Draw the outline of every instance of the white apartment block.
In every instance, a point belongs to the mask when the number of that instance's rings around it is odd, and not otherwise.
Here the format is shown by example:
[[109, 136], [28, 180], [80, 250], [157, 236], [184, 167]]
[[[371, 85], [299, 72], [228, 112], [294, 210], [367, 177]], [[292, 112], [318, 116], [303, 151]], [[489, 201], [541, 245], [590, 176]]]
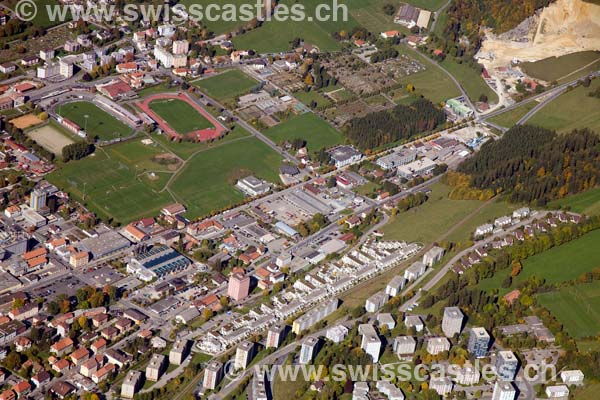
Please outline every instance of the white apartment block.
[[449, 351], [451, 346], [450, 342], [447, 338], [443, 337], [437, 337], [428, 339], [426, 348], [428, 353], [432, 355], [436, 355], [440, 353], [445, 351]]

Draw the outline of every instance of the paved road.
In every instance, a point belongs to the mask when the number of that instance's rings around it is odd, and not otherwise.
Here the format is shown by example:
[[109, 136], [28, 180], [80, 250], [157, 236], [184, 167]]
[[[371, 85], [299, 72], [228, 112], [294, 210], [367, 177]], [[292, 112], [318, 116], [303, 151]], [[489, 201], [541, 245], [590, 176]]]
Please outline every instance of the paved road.
[[[568, 87], [577, 85], [579, 81], [584, 78], [579, 78], [568, 82], [564, 83], [553, 88], [545, 92], [531, 96], [519, 102], [513, 104], [507, 107], [500, 109], [484, 114], [480, 114], [476, 120], [479, 121], [484, 121], [490, 125], [489, 119], [501, 114], [519, 107], [530, 102], [535, 101], [546, 96], [552, 96], [553, 92], [565, 90]], [[589, 77], [596, 77], [600, 76], [600, 70], [590, 74]]]

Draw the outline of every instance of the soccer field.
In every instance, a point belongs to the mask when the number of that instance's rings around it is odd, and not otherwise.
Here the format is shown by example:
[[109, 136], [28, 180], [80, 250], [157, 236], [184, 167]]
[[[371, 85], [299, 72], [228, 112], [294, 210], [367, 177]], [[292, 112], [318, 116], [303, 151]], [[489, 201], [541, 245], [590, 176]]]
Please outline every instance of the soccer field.
[[97, 150], [94, 154], [83, 159], [67, 163], [58, 170], [48, 175], [47, 179], [87, 206], [101, 217], [125, 223], [142, 217], [156, 215], [163, 206], [173, 201], [170, 195], [166, 192], [160, 192], [152, 188], [145, 180], [146, 172], [168, 170], [166, 166], [156, 163], [154, 157], [162, 153], [161, 149], [153, 146], [145, 146], [138, 140], [133, 140]]
[[213, 127], [213, 124], [196, 111], [191, 105], [184, 101], [176, 99], [153, 100], [149, 105], [150, 109], [153, 111], [169, 124], [178, 134], [185, 135], [191, 132]]
[[101, 109], [91, 102], [83, 101], [77, 101], [64, 104], [58, 107], [57, 111], [61, 116], [74, 122], [82, 128], [86, 128], [88, 135], [92, 137], [97, 137], [101, 140], [110, 140], [130, 135], [133, 131], [133, 129]]
[[304, 139], [307, 143], [308, 151], [315, 152], [324, 147], [328, 148], [344, 142], [344, 138], [342, 134], [332, 127], [329, 124], [313, 113], [306, 113], [299, 116], [293, 116], [288, 120], [265, 131], [264, 134], [277, 143], [298, 138]]
[[579, 338], [600, 335], [600, 282], [585, 284], [581, 284], [571, 287], [565, 287], [556, 292], [545, 293], [538, 295], [539, 302], [545, 307], [549, 309], [552, 313], [564, 326], [566, 331], [574, 338]]
[[282, 160], [280, 155], [256, 138], [249, 137], [244, 139], [233, 142], [198, 153], [188, 161], [184, 169], [174, 180], [171, 188], [176, 197], [186, 205], [188, 209], [187, 217], [192, 218], [202, 216], [239, 202], [244, 199], [244, 194], [234, 187], [238, 179], [251, 175], [267, 180], [273, 183], [279, 183], [278, 168], [281, 164]]
[[238, 96], [245, 94], [258, 85], [257, 81], [238, 70], [234, 69], [219, 74], [215, 76], [204, 79], [193, 81], [192, 85], [205, 92], [207, 95], [220, 101], [224, 101], [231, 100]]

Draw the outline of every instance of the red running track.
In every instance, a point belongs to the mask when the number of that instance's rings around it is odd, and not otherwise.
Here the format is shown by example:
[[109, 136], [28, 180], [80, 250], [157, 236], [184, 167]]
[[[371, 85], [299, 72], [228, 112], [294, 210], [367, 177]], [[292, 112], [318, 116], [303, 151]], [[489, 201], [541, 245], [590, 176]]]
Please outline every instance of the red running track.
[[174, 94], [169, 94], [165, 93], [152, 95], [146, 98], [142, 101], [136, 103], [136, 105], [159, 125], [161, 129], [173, 139], [182, 139], [184, 136], [175, 131], [168, 123], [153, 111], [149, 108], [150, 103], [157, 100], [177, 99], [185, 102], [191, 106], [206, 119], [213, 124], [213, 128], [208, 128], [187, 133], [185, 136], [199, 142], [202, 142], [218, 138], [223, 135], [226, 129], [210, 114], [204, 109], [194, 102], [184, 93]]

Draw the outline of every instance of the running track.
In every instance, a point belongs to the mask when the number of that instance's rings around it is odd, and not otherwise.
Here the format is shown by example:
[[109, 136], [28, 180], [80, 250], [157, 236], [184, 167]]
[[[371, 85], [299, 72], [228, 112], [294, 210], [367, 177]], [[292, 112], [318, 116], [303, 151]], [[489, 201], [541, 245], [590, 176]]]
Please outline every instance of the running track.
[[[159, 125], [163, 131], [167, 133], [172, 139], [180, 139], [185, 136], [194, 139], [195, 141], [202, 142], [218, 138], [227, 130], [210, 114], [196, 103], [189, 99], [187, 95], [183, 93], [175, 94], [169, 94], [165, 93], [152, 95], [137, 103], [136, 105]], [[192, 107], [212, 124], [214, 127], [190, 132], [182, 135], [176, 131], [163, 119], [149, 108], [150, 103], [157, 100], [166, 100], [171, 99], [184, 101]]]

